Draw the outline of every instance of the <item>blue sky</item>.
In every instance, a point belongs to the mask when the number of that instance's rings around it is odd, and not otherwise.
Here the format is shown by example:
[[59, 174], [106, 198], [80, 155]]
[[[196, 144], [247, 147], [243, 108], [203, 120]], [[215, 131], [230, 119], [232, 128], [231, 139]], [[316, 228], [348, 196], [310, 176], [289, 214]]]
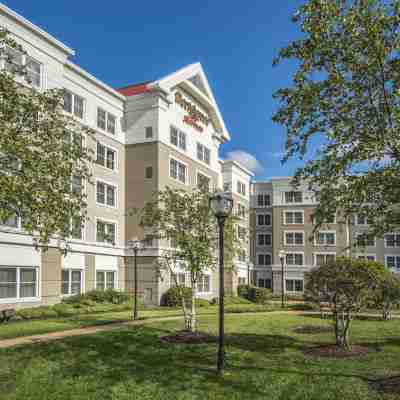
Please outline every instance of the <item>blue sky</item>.
[[273, 91], [290, 83], [293, 67], [287, 64], [272, 68], [272, 60], [278, 50], [300, 35], [299, 28], [290, 21], [291, 15], [305, 1], [297, 0], [267, 1], [263, 0], [241, 1], [224, 0], [195, 2], [176, 1], [125, 1], [103, 2], [64, 0], [50, 1], [4, 0], [3, 3], [41, 27], [77, 51], [76, 62], [100, 79], [114, 87], [119, 87], [132, 83], [156, 79], [193, 62], [201, 61], [232, 138], [231, 142], [223, 146], [222, 156], [232, 151], [234, 156], [247, 157], [244, 152], [252, 154], [264, 168], [256, 170], [258, 179], [274, 176], [286, 176], [292, 174], [300, 162], [291, 161], [282, 167], [280, 161], [284, 140], [284, 131], [282, 127], [272, 123], [271, 118], [277, 106], [272, 97]]

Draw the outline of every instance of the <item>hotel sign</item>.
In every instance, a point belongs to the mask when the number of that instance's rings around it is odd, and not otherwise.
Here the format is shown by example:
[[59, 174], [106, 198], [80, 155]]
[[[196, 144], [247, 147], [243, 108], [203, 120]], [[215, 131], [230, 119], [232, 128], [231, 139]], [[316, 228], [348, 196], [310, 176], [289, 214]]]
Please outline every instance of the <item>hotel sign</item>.
[[210, 119], [202, 112], [192, 103], [184, 98], [180, 92], [175, 92], [175, 102], [187, 112], [183, 119], [183, 122], [191, 126], [199, 132], [203, 132], [204, 130], [203, 126], [208, 126]]

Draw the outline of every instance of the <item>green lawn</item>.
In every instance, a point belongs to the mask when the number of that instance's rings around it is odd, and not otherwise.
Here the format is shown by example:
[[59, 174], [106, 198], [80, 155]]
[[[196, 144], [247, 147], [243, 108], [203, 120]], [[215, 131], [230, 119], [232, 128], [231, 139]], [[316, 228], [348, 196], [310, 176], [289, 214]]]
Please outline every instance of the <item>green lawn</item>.
[[[341, 400], [370, 399], [395, 399], [396, 397], [382, 396], [369, 389], [368, 379], [393, 374], [400, 374], [400, 319], [388, 322], [376, 321], [354, 321], [353, 340], [380, 350], [358, 359], [310, 359], [303, 355], [304, 349], [323, 343], [329, 343], [333, 340], [331, 334], [305, 335], [293, 333], [293, 329], [300, 325], [328, 325], [328, 321], [313, 317], [265, 313], [254, 315], [230, 315], [226, 317], [228, 371], [223, 378], [216, 377], [215, 370], [216, 344], [194, 345], [168, 345], [160, 342], [159, 337], [182, 327], [181, 321], [160, 322], [140, 327], [135, 327], [89, 336], [76, 337], [47, 344], [38, 344], [10, 349], [0, 350], [0, 399], [49, 400], [101, 399], [122, 400], [134, 399], [147, 400], [215, 400], [222, 399], [253, 400], [257, 399], [286, 400], [336, 399]], [[201, 330], [217, 333], [217, 319], [214, 315], [201, 317], [199, 324]]]

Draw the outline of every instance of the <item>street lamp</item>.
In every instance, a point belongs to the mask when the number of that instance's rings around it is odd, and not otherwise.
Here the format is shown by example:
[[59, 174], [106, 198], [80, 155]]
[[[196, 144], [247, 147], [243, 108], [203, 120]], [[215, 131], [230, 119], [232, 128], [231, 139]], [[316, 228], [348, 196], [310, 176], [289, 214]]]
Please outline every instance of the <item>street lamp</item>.
[[281, 308], [284, 308], [284, 272], [285, 256], [285, 252], [284, 250], [280, 250], [279, 253], [279, 257], [281, 264]]
[[142, 243], [139, 239], [135, 238], [133, 239], [128, 241], [128, 246], [133, 249], [134, 257], [134, 302], [133, 315], [133, 319], [136, 320], [138, 319], [138, 308], [137, 295], [138, 287], [137, 282], [138, 284], [137, 263], [137, 256], [138, 252], [142, 247]]
[[228, 193], [224, 193], [222, 192], [210, 197], [209, 201], [209, 205], [215, 216], [218, 222], [219, 232], [219, 306], [219, 344], [217, 364], [217, 369], [219, 374], [223, 374], [224, 364], [224, 226], [226, 218], [231, 214], [233, 206], [233, 201], [232, 196]]

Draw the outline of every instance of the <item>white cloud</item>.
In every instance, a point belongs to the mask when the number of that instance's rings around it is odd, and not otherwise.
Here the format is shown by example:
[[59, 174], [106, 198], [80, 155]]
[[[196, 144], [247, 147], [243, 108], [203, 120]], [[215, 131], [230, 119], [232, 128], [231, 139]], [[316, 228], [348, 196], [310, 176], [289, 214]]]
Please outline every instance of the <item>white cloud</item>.
[[262, 173], [264, 170], [264, 168], [260, 162], [252, 155], [251, 154], [241, 150], [236, 150], [234, 151], [228, 152], [226, 155], [226, 159], [236, 161], [242, 165], [246, 168], [254, 173]]

